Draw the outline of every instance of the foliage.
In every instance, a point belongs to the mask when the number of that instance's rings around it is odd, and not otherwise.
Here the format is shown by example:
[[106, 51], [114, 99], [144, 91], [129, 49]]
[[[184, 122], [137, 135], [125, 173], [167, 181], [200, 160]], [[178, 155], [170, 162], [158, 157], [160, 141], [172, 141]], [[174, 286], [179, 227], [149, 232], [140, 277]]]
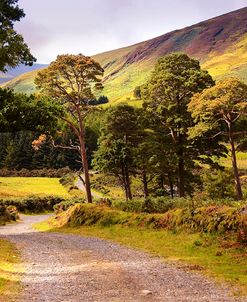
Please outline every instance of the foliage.
[[92, 203], [92, 197], [90, 187], [90, 183], [85, 143], [85, 124], [84, 120], [86, 115], [92, 110], [93, 105], [90, 105], [90, 101], [95, 99], [95, 93], [102, 89], [101, 79], [104, 71], [100, 65], [90, 57], [88, 57], [81, 55], [61, 55], [45, 69], [38, 72], [35, 83], [40, 92], [51, 97], [64, 107], [65, 111], [65, 114], [62, 119], [74, 133], [79, 141], [79, 146], [70, 146], [70, 148], [79, 151], [85, 176], [85, 184], [88, 202]]
[[[243, 123], [243, 127], [239, 129], [236, 129], [236, 125], [247, 116], [247, 85], [235, 78], [230, 78], [221, 81], [215, 86], [195, 95], [188, 106], [193, 118], [198, 122], [194, 127], [190, 129], [190, 136], [195, 137], [202, 136], [208, 129], [216, 131], [215, 137], [220, 133], [225, 134], [228, 138], [229, 143], [231, 147], [232, 165], [234, 174], [237, 199], [243, 199], [241, 184], [237, 165], [236, 152], [236, 148], [235, 144], [237, 140], [237, 135], [246, 133], [246, 123]], [[218, 132], [220, 125], [223, 130]], [[225, 126], [228, 130], [224, 131]]]
[[[1, 170], [0, 175], [5, 176], [18, 176], [19, 172], [15, 170], [19, 170], [24, 169], [19, 176], [33, 176], [40, 176], [45, 176], [54, 175], [55, 173], [54, 169], [58, 169], [58, 176], [60, 178], [62, 170], [59, 173], [59, 169], [64, 169], [63, 167], [69, 166], [72, 170], [76, 168], [80, 165], [76, 163], [75, 158], [72, 153], [62, 149], [54, 148], [51, 142], [46, 142], [36, 151], [32, 146], [34, 142], [39, 134], [40, 133], [28, 131], [21, 131], [13, 133], [0, 133], [0, 162]], [[69, 140], [69, 135], [61, 139], [55, 139], [55, 143], [62, 143], [60, 142]], [[29, 171], [32, 170], [42, 170], [40, 171]], [[13, 173], [9, 170], [14, 170]], [[46, 171], [48, 175], [45, 175]]]
[[7, 71], [7, 68], [11, 68], [23, 63], [27, 65], [32, 65], [36, 59], [32, 56], [28, 47], [24, 42], [23, 37], [14, 30], [14, 22], [18, 21], [25, 16], [23, 10], [19, 8], [17, 4], [18, 0], [5, 0], [0, 2], [0, 12], [1, 10], [0, 20], [0, 71], [5, 72]]
[[201, 69], [198, 61], [188, 57], [186, 54], [175, 53], [159, 59], [157, 63], [150, 79], [142, 88], [142, 97], [144, 100], [143, 108], [150, 113], [156, 118], [156, 124], [159, 124], [161, 129], [163, 128], [163, 135], [169, 138], [169, 147], [174, 154], [177, 168], [178, 192], [180, 197], [185, 196], [185, 165], [188, 172], [194, 166], [193, 161], [201, 154], [206, 152], [205, 148], [219, 149], [219, 147], [210, 141], [210, 145], [206, 140], [202, 141], [190, 140], [187, 135], [188, 129], [194, 124], [188, 111], [187, 106], [193, 94], [213, 85], [214, 82], [208, 72]]
[[247, 234], [246, 215], [246, 206], [238, 206], [234, 207], [226, 206], [214, 206], [202, 207], [194, 209], [184, 208], [180, 209], [176, 208], [168, 211], [163, 214], [140, 214], [124, 212], [104, 206], [90, 205], [76, 205], [68, 209], [68, 210], [63, 216], [62, 223], [69, 226], [90, 225], [94, 225], [109, 226], [118, 224], [126, 226], [141, 227], [145, 227], [157, 229], [166, 229], [175, 231], [182, 230], [198, 231], [208, 233], [218, 233], [222, 234], [230, 232]]
[[126, 197], [127, 200], [132, 198], [130, 174], [134, 167], [134, 149], [138, 142], [138, 123], [137, 125], [138, 116], [135, 108], [128, 105], [122, 104], [108, 110], [105, 124], [102, 130], [101, 136], [99, 139], [99, 148], [95, 153], [93, 162], [96, 169], [103, 172], [109, 172], [118, 177], [125, 191]]
[[24, 168], [23, 168], [20, 170], [11, 170], [4, 168], [0, 169], [0, 177], [42, 177], [57, 178], [62, 177], [67, 174], [71, 172], [71, 170], [67, 167], [63, 167], [65, 168], [54, 169], [50, 169], [46, 168], [29, 170]]
[[0, 225], [2, 225], [8, 222], [16, 221], [19, 217], [18, 213], [15, 206], [11, 205], [12, 206], [5, 204], [1, 203], [1, 200], [0, 203]]
[[212, 199], [228, 199], [226, 198], [234, 199], [235, 197], [233, 178], [233, 176], [231, 172], [227, 170], [214, 170], [210, 169], [205, 171], [203, 176], [203, 180], [204, 190], [208, 197]]
[[66, 211], [72, 206], [77, 205], [75, 204], [80, 204], [85, 203], [85, 199], [77, 198], [73, 198], [66, 200], [62, 201], [59, 203], [55, 204], [53, 208], [56, 215], [57, 214], [58, 214], [62, 212]]
[[41, 213], [49, 211], [53, 211], [53, 209], [55, 205], [60, 203], [66, 200], [62, 197], [56, 196], [29, 196], [31, 197], [21, 198], [16, 198], [0, 199], [0, 206], [14, 206], [20, 212], [28, 214], [33, 213], [38, 214], [36, 213]]
[[12, 132], [24, 130], [38, 131], [47, 132], [51, 132], [55, 127], [57, 123], [57, 118], [62, 112], [61, 107], [49, 100], [45, 98], [36, 98], [32, 95], [28, 96], [23, 94], [14, 94], [13, 91], [0, 89], [0, 132]]

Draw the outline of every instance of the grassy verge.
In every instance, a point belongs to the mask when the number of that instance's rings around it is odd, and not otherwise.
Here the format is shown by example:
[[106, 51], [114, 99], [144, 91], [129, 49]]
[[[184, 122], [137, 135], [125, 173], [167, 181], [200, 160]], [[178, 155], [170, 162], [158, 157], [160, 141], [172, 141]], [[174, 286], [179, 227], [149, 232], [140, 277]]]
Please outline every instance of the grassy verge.
[[0, 198], [19, 197], [27, 197], [31, 195], [53, 195], [66, 197], [70, 196], [66, 190], [59, 182], [59, 178], [35, 177], [0, 177]]
[[19, 262], [19, 257], [18, 253], [13, 244], [5, 240], [0, 239], [0, 302], [13, 301], [15, 300], [18, 294], [21, 289], [18, 272], [15, 267]]
[[214, 278], [220, 282], [226, 282], [234, 287], [234, 293], [240, 295], [247, 295], [247, 249], [228, 238], [206, 234], [181, 232], [177, 233], [164, 230], [152, 230], [144, 228], [127, 227], [118, 225], [103, 227], [99, 225], [89, 226], [66, 227], [56, 228], [57, 223], [52, 219], [48, 221], [36, 224], [35, 228], [41, 231], [52, 231], [68, 233], [84, 236], [89, 236], [98, 237], [114, 241], [130, 247], [137, 248], [161, 257], [187, 270], [196, 270], [206, 275]]

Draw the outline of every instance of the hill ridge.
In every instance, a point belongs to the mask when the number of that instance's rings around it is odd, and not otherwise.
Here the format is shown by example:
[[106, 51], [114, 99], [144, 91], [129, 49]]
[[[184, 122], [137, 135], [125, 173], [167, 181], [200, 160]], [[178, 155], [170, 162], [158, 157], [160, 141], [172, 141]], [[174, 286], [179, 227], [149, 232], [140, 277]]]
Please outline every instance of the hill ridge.
[[[94, 55], [93, 58], [99, 62], [105, 70], [104, 83], [105, 87], [103, 93], [109, 97], [111, 101], [116, 102], [125, 100], [129, 101], [133, 100], [133, 91], [136, 86], [141, 85], [147, 80], [154, 65], [158, 58], [172, 52], [184, 52], [193, 57], [200, 60], [202, 67], [209, 70], [216, 80], [225, 76], [232, 75], [237, 76], [243, 80], [247, 81], [247, 6], [240, 9], [179, 29], [164, 34], [154, 38], [117, 49], [108, 51]], [[33, 80], [37, 72], [33, 70], [31, 73], [22, 75], [3, 85], [8, 86], [20, 92], [34, 92], [34, 87]]]

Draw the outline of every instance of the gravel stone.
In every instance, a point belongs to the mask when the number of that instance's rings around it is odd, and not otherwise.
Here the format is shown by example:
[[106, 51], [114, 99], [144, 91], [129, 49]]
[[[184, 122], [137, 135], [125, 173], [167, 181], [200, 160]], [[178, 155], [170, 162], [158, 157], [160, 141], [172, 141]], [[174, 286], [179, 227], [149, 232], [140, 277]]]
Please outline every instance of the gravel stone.
[[246, 298], [235, 298], [230, 294], [230, 290], [223, 286], [217, 285], [212, 281], [201, 275], [197, 272], [193, 272], [184, 266], [177, 267], [161, 259], [133, 249], [127, 248], [113, 242], [90, 237], [83, 237], [69, 234], [55, 233], [42, 233], [32, 229], [32, 224], [46, 219], [49, 215], [29, 216], [23, 216], [20, 223], [0, 227], [0, 237], [5, 238], [14, 243], [21, 252], [25, 270], [21, 277], [24, 288], [19, 301], [24, 302], [31, 301], [44, 302], [70, 302], [93, 301], [112, 302], [153, 301], [178, 302], [182, 301], [197, 302], [212, 302], [247, 301]]

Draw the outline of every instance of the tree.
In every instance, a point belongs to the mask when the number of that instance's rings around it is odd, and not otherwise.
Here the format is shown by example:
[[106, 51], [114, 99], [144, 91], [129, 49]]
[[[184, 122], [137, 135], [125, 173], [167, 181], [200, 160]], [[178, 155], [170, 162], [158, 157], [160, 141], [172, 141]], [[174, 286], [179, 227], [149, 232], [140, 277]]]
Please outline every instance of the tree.
[[95, 168], [103, 172], [110, 172], [119, 178], [125, 191], [126, 200], [132, 199], [131, 182], [130, 176], [135, 169], [135, 149], [139, 141], [138, 134], [138, 117], [136, 109], [131, 106], [123, 104], [112, 108], [108, 112], [105, 123], [101, 136], [99, 139], [99, 147], [94, 156], [94, 161], [93, 161]]
[[177, 158], [177, 166], [178, 192], [180, 197], [185, 196], [185, 161], [194, 160], [195, 154], [193, 152], [195, 143], [188, 139], [188, 128], [192, 126], [193, 122], [191, 118], [191, 114], [187, 111], [187, 106], [194, 93], [199, 92], [206, 88], [210, 87], [215, 83], [207, 71], [202, 71], [198, 61], [188, 57], [186, 54], [174, 53], [159, 59], [149, 81], [142, 88], [142, 97], [144, 100], [144, 109], [151, 113], [156, 117], [158, 122], [163, 126], [164, 135], [170, 138], [171, 147]]
[[15, 94], [12, 90], [0, 89], [0, 132], [15, 132], [24, 130], [37, 131], [49, 132], [53, 130], [57, 123], [57, 117], [62, 114], [62, 108], [53, 102], [45, 98], [36, 98], [32, 95], [28, 96], [24, 94]]
[[36, 59], [32, 56], [28, 47], [24, 42], [23, 37], [14, 30], [14, 22], [18, 21], [25, 16], [23, 10], [19, 8], [17, 4], [18, 0], [2, 0], [0, 3], [0, 65], [0, 71], [5, 72], [7, 71], [7, 68], [12, 68], [20, 64], [25, 64], [31, 66]]
[[61, 55], [45, 69], [39, 72], [35, 80], [35, 83], [42, 93], [51, 97], [65, 108], [65, 114], [62, 118], [76, 135], [79, 141], [79, 147], [85, 178], [85, 184], [87, 196], [87, 200], [90, 204], [92, 201], [87, 158], [85, 144], [85, 129], [84, 120], [86, 116], [92, 109], [94, 105], [90, 105], [90, 101], [95, 99], [95, 93], [102, 89], [101, 79], [104, 71], [100, 65], [91, 58], [80, 54], [81, 55]]
[[[247, 85], [239, 80], [234, 78], [230, 78], [221, 81], [211, 88], [207, 89], [200, 93], [194, 96], [188, 106], [192, 116], [198, 123], [191, 131], [191, 136], [195, 137], [203, 134], [210, 129], [218, 129], [221, 123], [227, 126], [227, 131], [224, 133], [227, 135], [231, 148], [232, 165], [234, 174], [237, 199], [243, 199], [243, 195], [241, 185], [237, 163], [236, 154], [236, 145], [235, 147], [237, 136], [240, 134], [246, 133], [246, 125], [238, 134], [235, 130], [238, 122], [240, 122], [243, 117], [247, 115]], [[214, 135], [219, 135], [225, 131], [220, 131]]]

